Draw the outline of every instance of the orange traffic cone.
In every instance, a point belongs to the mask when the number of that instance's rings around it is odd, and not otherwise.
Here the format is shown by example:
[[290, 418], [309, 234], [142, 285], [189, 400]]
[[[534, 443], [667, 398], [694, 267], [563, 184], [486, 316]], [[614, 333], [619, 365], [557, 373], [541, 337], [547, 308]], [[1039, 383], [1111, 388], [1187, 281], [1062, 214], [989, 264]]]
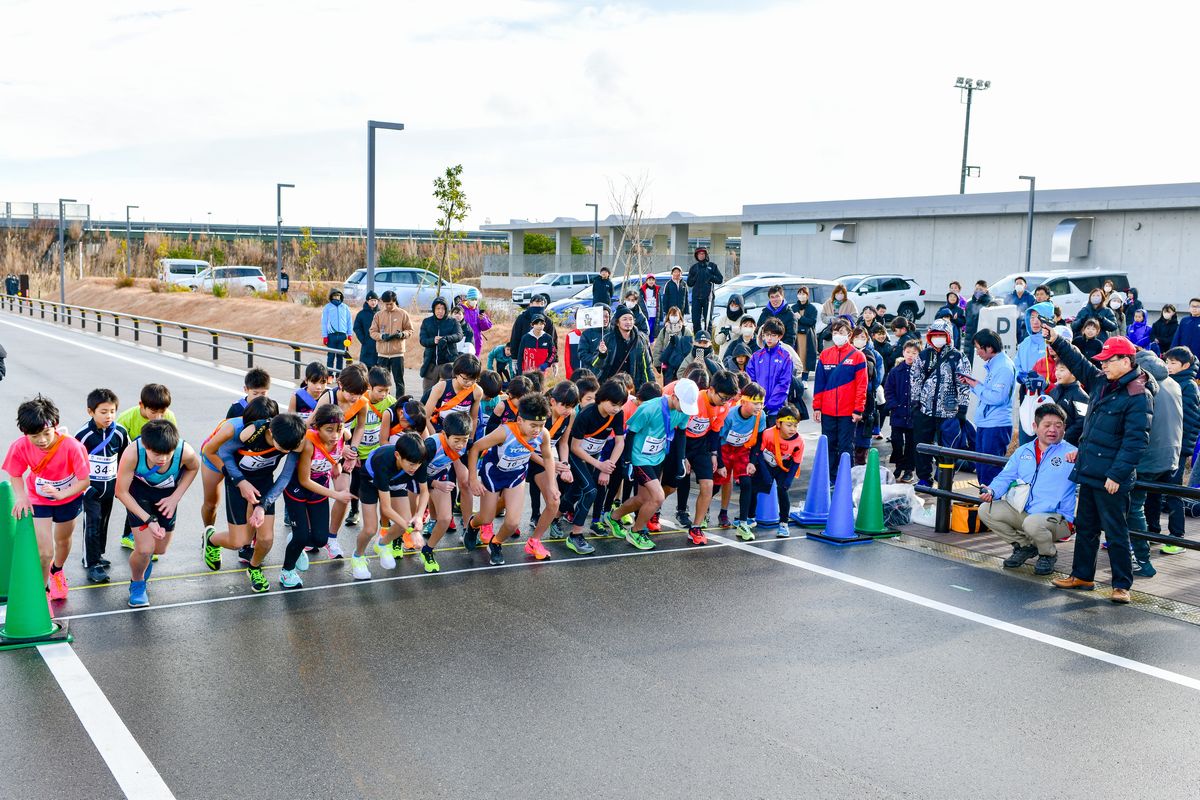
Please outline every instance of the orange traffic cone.
[[9, 586], [9, 596], [4, 624], [0, 629], [0, 650], [14, 649], [55, 642], [69, 642], [73, 639], [67, 631], [66, 623], [56, 623], [51, 619], [32, 516], [27, 514], [16, 521]]

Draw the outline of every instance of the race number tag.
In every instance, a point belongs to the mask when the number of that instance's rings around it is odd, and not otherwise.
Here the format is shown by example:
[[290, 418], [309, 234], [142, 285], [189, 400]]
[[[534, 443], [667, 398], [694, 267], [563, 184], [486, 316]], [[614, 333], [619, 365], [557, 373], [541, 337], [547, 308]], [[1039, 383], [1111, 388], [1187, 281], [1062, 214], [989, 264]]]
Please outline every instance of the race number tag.
[[664, 452], [667, 442], [666, 437], [656, 437], [648, 436], [644, 441], [642, 451], [643, 455], [653, 456]]
[[117, 457], [115, 454], [110, 456], [91, 455], [89, 459], [90, 465], [90, 479], [99, 482], [105, 482], [114, 480], [117, 474]]

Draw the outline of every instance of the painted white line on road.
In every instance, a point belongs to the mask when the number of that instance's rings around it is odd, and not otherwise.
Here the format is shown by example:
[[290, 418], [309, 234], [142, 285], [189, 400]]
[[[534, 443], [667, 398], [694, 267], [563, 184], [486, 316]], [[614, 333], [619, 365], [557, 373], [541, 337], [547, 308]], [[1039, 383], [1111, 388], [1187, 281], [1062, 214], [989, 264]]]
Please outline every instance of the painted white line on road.
[[1200, 692], [1200, 680], [1161, 668], [991, 617], [822, 566], [710, 533], [708, 537], [710, 541], [806, 570], [811, 572], [954, 616], [1070, 652], [1176, 684]]
[[[237, 396], [242, 396], [245, 392], [240, 388], [234, 388], [169, 368], [144, 359], [140, 359], [114, 352], [110, 349], [106, 349], [44, 331], [4, 319], [0, 319], [0, 324], [6, 325], [60, 342], [75, 348], [83, 349], [143, 367], [155, 370], [162, 373]], [[158, 353], [158, 351], [148, 349], [147, 352]], [[197, 364], [202, 367], [207, 365]]]
[[109, 768], [126, 797], [151, 800], [173, 800], [173, 794], [73, 649], [69, 644], [57, 643], [38, 646], [37, 649], [57, 681], [99, 753]]

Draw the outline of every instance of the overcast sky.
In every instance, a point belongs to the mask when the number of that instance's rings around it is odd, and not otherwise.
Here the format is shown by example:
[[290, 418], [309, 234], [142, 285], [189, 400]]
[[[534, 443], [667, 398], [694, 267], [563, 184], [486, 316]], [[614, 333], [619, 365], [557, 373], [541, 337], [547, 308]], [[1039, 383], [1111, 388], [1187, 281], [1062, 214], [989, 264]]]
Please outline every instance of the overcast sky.
[[0, 201], [53, 201], [62, 195], [90, 202], [95, 217], [121, 218], [128, 202], [146, 219], [273, 223], [275, 182], [298, 184], [285, 193], [285, 223], [320, 225], [365, 225], [365, 120], [403, 121], [407, 131], [379, 133], [377, 223], [382, 227], [431, 227], [435, 218], [430, 181], [448, 165], [459, 163], [473, 209], [467, 224], [589, 215], [588, 201], [609, 209], [609, 183], [646, 174], [652, 212], [739, 213], [743, 204], [956, 193], [965, 110], [953, 85], [957, 75], [992, 80], [973, 106], [970, 162], [983, 168], [967, 191], [1021, 190], [1018, 174], [1034, 174], [1044, 188], [1196, 181], [1195, 38], [1199, 13], [1192, 3], [1018, 2], [717, 2], [713, 0], [646, 0], [611, 4], [466, 0], [443, 3], [383, 2], [56, 2], [4, 0], [0, 49]]

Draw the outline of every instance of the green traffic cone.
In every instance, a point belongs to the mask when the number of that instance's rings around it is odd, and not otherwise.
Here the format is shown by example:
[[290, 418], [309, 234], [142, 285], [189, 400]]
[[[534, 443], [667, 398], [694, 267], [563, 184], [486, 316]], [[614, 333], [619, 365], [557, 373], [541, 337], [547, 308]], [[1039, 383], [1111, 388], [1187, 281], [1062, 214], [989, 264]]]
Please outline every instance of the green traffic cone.
[[11, 513], [14, 501], [14, 495], [12, 487], [8, 480], [0, 483], [0, 604], [7, 601], [12, 559], [13, 539], [15, 528], [15, 522]]
[[887, 538], [899, 536], [900, 530], [886, 528], [884, 524], [883, 505], [882, 501], [878, 450], [872, 447], [868, 453], [866, 470], [855, 523], [855, 532], [860, 535], [870, 536], [874, 538]]
[[54, 623], [51, 619], [32, 515], [27, 514], [16, 521], [13, 545], [12, 569], [9, 584], [9, 597], [4, 624], [0, 631], [0, 651], [54, 642], [68, 642], [73, 639], [67, 632], [65, 624]]

